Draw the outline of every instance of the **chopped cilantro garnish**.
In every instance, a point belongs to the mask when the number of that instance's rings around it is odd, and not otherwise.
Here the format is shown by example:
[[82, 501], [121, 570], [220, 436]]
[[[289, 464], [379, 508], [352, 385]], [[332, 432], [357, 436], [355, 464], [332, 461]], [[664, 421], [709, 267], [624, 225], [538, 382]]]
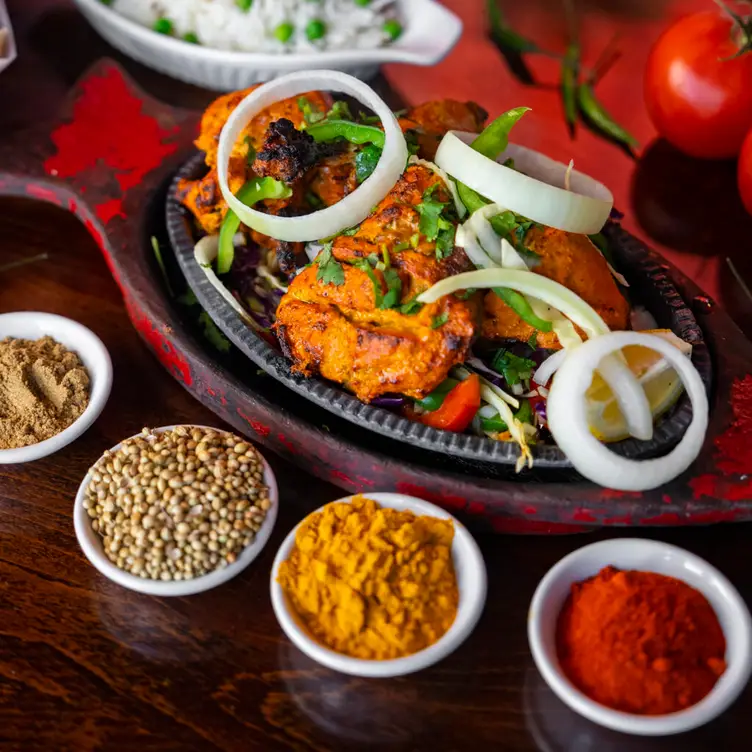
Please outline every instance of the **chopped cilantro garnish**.
[[378, 263], [378, 258], [375, 254], [371, 254], [367, 259], [363, 259], [355, 265], [366, 273], [373, 284], [375, 304], [378, 309], [386, 309], [395, 307], [399, 302], [402, 289], [402, 282], [397, 271], [380, 264], [378, 265], [385, 267], [381, 270], [388, 290], [384, 294], [382, 284], [373, 267], [377, 265], [374, 260]]
[[305, 196], [306, 201], [311, 208], [316, 210], [324, 207], [324, 202], [314, 191], [308, 190]]
[[537, 342], [538, 332], [536, 329], [531, 335], [528, 341], [528, 345], [534, 350], [537, 349]]
[[410, 244], [407, 242], [401, 242], [396, 244], [392, 247], [393, 252], [398, 252], [403, 251], [409, 248], [410, 248]]
[[307, 98], [302, 96], [297, 98], [297, 104], [303, 116], [304, 121], [306, 125], [311, 125], [324, 119], [326, 116], [318, 107]]
[[467, 300], [478, 291], [474, 288], [469, 288], [463, 291], [455, 293], [455, 296], [459, 299], [465, 301]]
[[439, 184], [435, 183], [423, 192], [422, 202], [416, 205], [416, 209], [420, 216], [420, 221], [419, 225], [420, 233], [425, 236], [428, 241], [435, 241], [439, 232], [439, 220], [445, 206], [445, 202], [438, 201], [434, 198], [434, 194]]
[[440, 230], [436, 241], [436, 257], [440, 260], [446, 258], [451, 255], [454, 249], [455, 243], [456, 227], [452, 224], [447, 222], [448, 226]]
[[409, 156], [415, 156], [420, 150], [420, 145], [418, 139], [418, 134], [416, 130], [412, 129], [407, 129], [404, 133], [405, 140], [407, 144]]
[[525, 246], [525, 238], [530, 228], [539, 226], [538, 223], [534, 222], [514, 213], [514, 212], [507, 210], [495, 216], [490, 219], [490, 223], [495, 231], [503, 238], [507, 239], [518, 252], [533, 259], [535, 261], [539, 260], [540, 256], [536, 253]]
[[247, 135], [244, 140], [247, 146], [247, 152], [246, 161], [249, 167], [251, 166], [255, 160], [256, 156], [256, 150], [252, 142], [251, 137]]
[[433, 317], [431, 325], [432, 329], [437, 329], [441, 327], [446, 324], [449, 318], [449, 313], [446, 311], [434, 317]]
[[414, 250], [418, 247], [420, 239], [420, 237], [419, 233], [415, 233], [411, 236], [410, 241], [410, 245]]
[[373, 144], [368, 144], [358, 152], [355, 158], [355, 171], [357, 182], [362, 183], [372, 174], [379, 162], [382, 152], [381, 148]]
[[358, 232], [359, 228], [360, 227], [356, 226], [345, 230], [340, 233], [340, 235], [345, 236], [352, 236], [356, 234]]
[[317, 279], [325, 284], [333, 284], [338, 287], [343, 284], [345, 280], [345, 274], [342, 266], [337, 260], [332, 257], [332, 242], [326, 244], [316, 260], [318, 266]]
[[414, 297], [402, 304], [399, 308], [400, 313], [407, 315], [413, 315], [419, 312], [422, 308], [423, 304], [417, 301], [418, 294], [414, 296]]
[[508, 350], [501, 348], [496, 353], [491, 363], [491, 367], [503, 376], [506, 381], [510, 386], [529, 381], [536, 366], [535, 362], [527, 358], [517, 356]]
[[326, 119], [332, 119], [353, 121], [353, 118], [348, 103], [342, 100], [338, 100], [333, 103], [333, 105], [326, 115]]

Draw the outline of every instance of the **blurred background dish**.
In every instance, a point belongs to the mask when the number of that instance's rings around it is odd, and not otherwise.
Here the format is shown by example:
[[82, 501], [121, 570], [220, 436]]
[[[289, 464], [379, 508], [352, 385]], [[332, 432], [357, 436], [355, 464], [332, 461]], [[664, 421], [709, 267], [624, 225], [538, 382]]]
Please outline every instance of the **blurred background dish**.
[[[266, 17], [249, 16], [248, 26], [267, 30], [256, 51], [241, 51], [241, 38], [224, 35], [222, 30], [230, 17], [230, 9], [217, 6], [219, 20], [207, 25], [205, 17], [193, 32], [191, 14], [186, 11], [176, 21], [143, 8], [143, 12], [134, 13], [138, 6], [122, 1], [111, 7], [97, 0], [75, 0], [82, 13], [105, 39], [127, 55], [150, 67], [184, 81], [218, 91], [240, 89], [290, 71], [317, 68], [341, 70], [363, 78], [373, 77], [381, 64], [397, 62], [428, 66], [437, 63], [449, 53], [461, 35], [462, 23], [458, 17], [434, 0], [411, 0], [407, 2], [380, 2], [376, 0], [352, 12], [354, 18], [372, 19], [376, 28], [369, 29], [362, 25], [357, 31], [351, 28], [352, 19], [348, 14], [347, 21], [332, 23], [341, 11], [342, 3], [330, 0], [324, 13], [329, 21], [315, 18], [310, 7], [297, 10], [295, 2], [267, 4], [269, 10]], [[292, 21], [283, 20], [284, 8], [289, 6], [291, 14], [305, 25], [304, 32], [297, 31]], [[128, 9], [128, 17], [114, 11], [121, 6]], [[249, 12], [261, 13], [261, 5], [249, 7]], [[331, 43], [326, 43], [327, 31], [331, 31]]]
[[3, 0], [0, 0], [0, 72], [13, 62], [16, 56], [16, 47], [12, 29], [8, 13]]

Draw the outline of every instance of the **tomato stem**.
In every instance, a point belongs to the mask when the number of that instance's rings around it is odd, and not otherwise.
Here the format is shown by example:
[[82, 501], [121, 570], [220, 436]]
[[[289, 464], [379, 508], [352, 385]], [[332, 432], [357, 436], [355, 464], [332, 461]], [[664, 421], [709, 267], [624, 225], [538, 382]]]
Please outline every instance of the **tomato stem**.
[[726, 61], [734, 59], [748, 52], [752, 51], [752, 17], [744, 18], [729, 7], [724, 0], [714, 0], [721, 10], [731, 18], [734, 24], [733, 31], [738, 48], [737, 52], [733, 55], [727, 58], [721, 58], [721, 61]]

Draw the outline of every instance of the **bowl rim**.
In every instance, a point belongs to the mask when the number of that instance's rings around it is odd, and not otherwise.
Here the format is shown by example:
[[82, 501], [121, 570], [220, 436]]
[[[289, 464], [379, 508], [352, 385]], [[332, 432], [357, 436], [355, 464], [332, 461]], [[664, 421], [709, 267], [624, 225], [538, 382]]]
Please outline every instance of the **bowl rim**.
[[[83, 507], [86, 489], [91, 481], [93, 468], [104, 455], [100, 455], [88, 470], [76, 493], [73, 512], [74, 528], [79, 545], [89, 562], [103, 575], [117, 584], [143, 594], [170, 597], [186, 596], [207, 591], [224, 584], [238, 575], [252, 563], [264, 549], [274, 529], [278, 514], [279, 496], [277, 481], [271, 466], [251, 441], [243, 437], [237, 437], [255, 448], [261, 458], [264, 468], [264, 483], [268, 486], [271, 505], [252, 543], [245, 547], [236, 561], [223, 568], [189, 580], [175, 581], [164, 581], [138, 577], [119, 568], [104, 555], [100, 537], [91, 527], [88, 515]], [[220, 434], [238, 436], [233, 431], [197, 424], [176, 424], [150, 429], [150, 433], [158, 434], [178, 427], [195, 428], [215, 431]], [[120, 448], [124, 442], [142, 435], [141, 432], [122, 440], [107, 451], [113, 452]]]
[[190, 44], [181, 39], [159, 33], [119, 13], [99, 0], [74, 0], [77, 4], [96, 14], [116, 28], [146, 44], [171, 50], [205, 62], [231, 63], [235, 65], [257, 65], [264, 68], [290, 71], [308, 67], [313, 69], [326, 68], [344, 64], [404, 62], [431, 65], [442, 59], [455, 46], [463, 31], [463, 22], [455, 13], [435, 0], [399, 0], [401, 5], [408, 5], [412, 17], [422, 16], [423, 21], [428, 13], [452, 25], [445, 42], [437, 43], [428, 33], [423, 41], [435, 44], [433, 49], [421, 49], [420, 45], [409, 45], [411, 35], [407, 34], [395, 41], [381, 47], [366, 49], [333, 50], [299, 53], [248, 52], [235, 50], [224, 50], [202, 45]]
[[413, 511], [417, 514], [452, 520], [455, 528], [451, 554], [455, 563], [461, 558], [475, 579], [463, 602], [462, 591], [455, 621], [443, 636], [433, 644], [416, 653], [396, 659], [361, 659], [348, 656], [326, 647], [310, 636], [300, 624], [277, 579], [278, 568], [288, 557], [294, 545], [296, 534], [301, 524], [313, 514], [322, 510], [327, 504], [309, 512], [287, 535], [278, 550], [271, 569], [270, 588], [273, 610], [283, 631], [295, 646], [313, 660], [330, 669], [349, 675], [376, 678], [387, 678], [401, 676], [424, 669], [442, 660], [456, 650], [470, 635], [475, 628], [484, 610], [487, 592], [487, 574], [484, 560], [477, 543], [466, 527], [447, 511], [431, 503], [406, 494], [379, 492], [365, 492], [340, 498], [328, 503], [349, 502], [358, 494], [390, 508]]
[[[68, 345], [62, 342], [66, 348], [76, 353], [85, 366], [90, 379], [89, 403], [81, 415], [64, 430], [45, 440], [27, 446], [8, 449], [0, 449], [0, 464], [20, 464], [37, 460], [51, 455], [73, 442], [92, 426], [102, 412], [110, 396], [113, 379], [113, 369], [111, 357], [104, 343], [92, 330], [75, 320], [57, 314], [35, 311], [18, 311], [0, 314], [0, 340], [17, 335], [3, 333], [3, 324], [9, 322], [12, 328], [14, 320], [38, 322], [40, 329], [45, 332], [38, 337], [49, 336], [57, 341], [63, 328], [71, 331], [81, 342], [82, 346]], [[91, 369], [85, 360], [98, 363], [97, 367]]]
[[[700, 557], [676, 545], [643, 538], [614, 538], [586, 545], [565, 556], [549, 569], [536, 588], [528, 612], [528, 640], [535, 665], [547, 684], [563, 703], [592, 722], [620, 732], [643, 736], [663, 736], [692, 730], [714, 719], [728, 708], [745, 688], [752, 672], [752, 619], [745, 601], [730, 581], [714, 566]], [[563, 579], [571, 584], [583, 580], [570, 578], [566, 575], [575, 563], [589, 559], [593, 561], [593, 576], [607, 565], [619, 566], [617, 558], [638, 549], [648, 553], [670, 555], [686, 564], [686, 570], [704, 574], [701, 582], [689, 582], [677, 566], [674, 573], [667, 575], [683, 581], [703, 594], [710, 602], [722, 625], [727, 618], [738, 623], [741, 647], [732, 660], [728, 660], [728, 632], [724, 629], [727, 648], [727, 670], [709, 693], [695, 705], [674, 713], [649, 716], [615, 710], [593, 700], [573, 685], [560, 668], [553, 647], [554, 657], [544, 645], [543, 607], [554, 597], [553, 590]]]

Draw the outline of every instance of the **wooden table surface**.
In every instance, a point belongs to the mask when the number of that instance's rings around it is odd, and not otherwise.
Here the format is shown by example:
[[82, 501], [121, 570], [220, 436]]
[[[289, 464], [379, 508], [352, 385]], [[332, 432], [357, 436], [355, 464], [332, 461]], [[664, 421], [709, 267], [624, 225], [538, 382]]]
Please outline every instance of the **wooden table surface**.
[[[114, 359], [115, 388], [101, 418], [82, 438], [53, 457], [24, 466], [0, 466], [0, 750], [100, 750], [454, 750], [475, 749], [616, 752], [636, 750], [748, 750], [747, 721], [752, 711], [752, 688], [721, 719], [687, 736], [648, 741], [605, 731], [571, 713], [546, 688], [532, 664], [526, 637], [526, 611], [537, 582], [558, 559], [583, 544], [622, 533], [613, 532], [569, 537], [478, 537], [489, 571], [488, 605], [479, 626], [465, 645], [438, 666], [411, 677], [380, 682], [348, 678], [320, 668], [297, 651], [280, 632], [268, 601], [269, 571], [276, 548], [292, 526], [311, 509], [338, 496], [337, 490], [270, 456], [280, 484], [281, 508], [277, 527], [263, 555], [237, 579], [212, 592], [188, 598], [162, 600], [129, 592], [104, 579], [90, 566], [76, 544], [71, 515], [75, 492], [87, 469], [103, 450], [143, 427], [184, 422], [216, 424], [216, 419], [177, 385], [146, 350], [131, 327], [116, 288], [95, 245], [82, 226], [60, 209], [16, 199], [0, 199], [0, 312], [37, 309], [68, 315], [94, 330], [104, 341]], [[110, 52], [64, 2], [13, 0], [8, 4], [19, 36], [20, 60], [0, 77], [0, 138], [54, 111], [69, 86], [91, 61]], [[752, 568], [748, 562], [752, 524], [688, 530], [650, 530], [639, 534], [676, 543], [714, 562], [752, 603]], [[185, 106], [202, 107], [210, 94], [172, 82], [127, 61], [125, 66], [154, 94]], [[48, 257], [3, 272], [5, 263], [40, 255]], [[390, 73], [408, 89], [413, 85], [398, 70]]]

